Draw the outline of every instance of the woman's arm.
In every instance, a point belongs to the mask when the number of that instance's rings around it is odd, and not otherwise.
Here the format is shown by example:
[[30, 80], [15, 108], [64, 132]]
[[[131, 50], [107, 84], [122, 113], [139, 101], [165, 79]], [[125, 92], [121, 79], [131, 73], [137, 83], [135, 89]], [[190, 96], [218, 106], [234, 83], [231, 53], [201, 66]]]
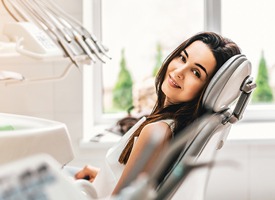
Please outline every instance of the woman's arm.
[[155, 148], [153, 152], [153, 153], [148, 160], [149, 160], [142, 171], [143, 172], [149, 172], [149, 171], [152, 167], [156, 161], [161, 151], [167, 143], [171, 137], [172, 133], [170, 128], [167, 124], [167, 123], [159, 121], [159, 122], [152, 123], [145, 126], [142, 130], [133, 148], [127, 163], [121, 176], [113, 192], [113, 194], [117, 194], [123, 186], [127, 177], [128, 177], [136, 163], [139, 162], [138, 158], [143, 155], [145, 147], [150, 143], [150, 141], [153, 137], [157, 137], [158, 139], [158, 143]]

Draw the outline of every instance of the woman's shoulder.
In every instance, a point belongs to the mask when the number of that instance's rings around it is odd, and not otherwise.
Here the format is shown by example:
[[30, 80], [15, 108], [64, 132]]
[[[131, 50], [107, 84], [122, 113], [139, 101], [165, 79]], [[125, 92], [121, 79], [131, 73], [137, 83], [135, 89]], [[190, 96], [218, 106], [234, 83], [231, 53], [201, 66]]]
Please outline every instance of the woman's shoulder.
[[159, 121], [150, 123], [145, 126], [144, 127], [141, 132], [139, 136], [144, 135], [148, 137], [152, 137], [150, 136], [155, 135], [159, 136], [162, 135], [166, 135], [166, 137], [170, 137], [172, 135], [172, 131], [169, 124], [165, 121], [161, 120]]
[[145, 127], [152, 128], [158, 127], [161, 128], [168, 128], [170, 127], [170, 123], [171, 123], [172, 123], [172, 121], [170, 122], [171, 121], [169, 120], [158, 120], [160, 121], [153, 122], [146, 125]]
[[174, 132], [175, 121], [172, 119], [162, 119], [164, 120], [160, 120], [149, 124], [148, 123], [149, 127], [153, 127], [154, 129], [154, 126], [157, 126], [161, 128], [168, 128], [166, 127], [170, 128], [171, 132]]

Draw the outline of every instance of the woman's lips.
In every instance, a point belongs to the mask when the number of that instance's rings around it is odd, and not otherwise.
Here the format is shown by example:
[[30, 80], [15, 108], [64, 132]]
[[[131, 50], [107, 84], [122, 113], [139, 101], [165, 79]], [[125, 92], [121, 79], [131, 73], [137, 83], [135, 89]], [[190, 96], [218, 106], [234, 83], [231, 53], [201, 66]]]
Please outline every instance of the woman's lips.
[[175, 88], [181, 88], [174, 80], [169, 74], [169, 76], [168, 81], [169, 85]]

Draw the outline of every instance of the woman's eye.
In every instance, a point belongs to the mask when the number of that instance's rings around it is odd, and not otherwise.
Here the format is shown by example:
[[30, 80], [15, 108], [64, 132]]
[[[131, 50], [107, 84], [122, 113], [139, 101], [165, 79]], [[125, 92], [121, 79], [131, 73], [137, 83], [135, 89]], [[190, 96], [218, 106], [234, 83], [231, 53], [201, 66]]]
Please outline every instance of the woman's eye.
[[199, 78], [201, 78], [201, 74], [196, 70], [193, 70], [194, 75]]
[[182, 60], [185, 64], [186, 60], [185, 56], [181, 55], [179, 56], [181, 60]]

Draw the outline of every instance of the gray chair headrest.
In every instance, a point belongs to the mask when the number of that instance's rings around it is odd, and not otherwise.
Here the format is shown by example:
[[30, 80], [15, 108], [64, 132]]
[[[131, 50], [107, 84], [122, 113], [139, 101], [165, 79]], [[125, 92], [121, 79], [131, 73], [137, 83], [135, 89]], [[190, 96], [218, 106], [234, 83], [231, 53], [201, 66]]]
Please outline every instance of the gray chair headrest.
[[219, 112], [227, 109], [239, 96], [241, 92], [240, 89], [244, 81], [251, 73], [251, 64], [244, 55], [239, 54], [232, 57], [224, 63], [220, 69], [216, 73], [211, 80], [209, 84], [206, 89], [205, 93], [203, 97], [202, 105], [206, 108], [211, 110], [215, 112]]

